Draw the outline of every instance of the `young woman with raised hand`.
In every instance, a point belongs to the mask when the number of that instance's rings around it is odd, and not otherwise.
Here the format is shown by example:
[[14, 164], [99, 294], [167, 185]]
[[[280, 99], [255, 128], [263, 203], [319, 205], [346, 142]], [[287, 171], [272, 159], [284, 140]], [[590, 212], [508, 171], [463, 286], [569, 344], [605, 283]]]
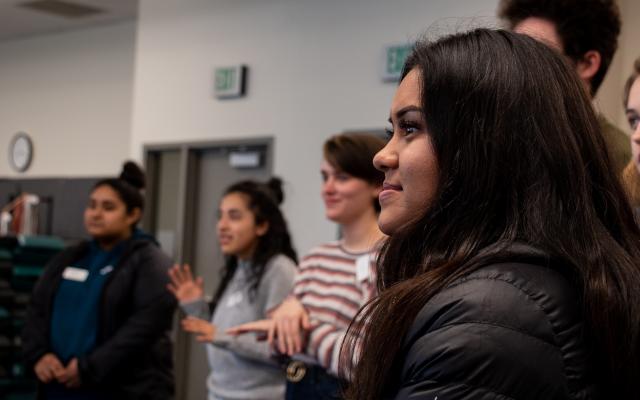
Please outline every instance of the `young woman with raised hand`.
[[172, 355], [172, 345], [169, 337], [176, 301], [165, 289], [168, 282], [167, 274], [172, 262], [160, 249], [155, 240], [136, 228], [144, 207], [144, 199], [141, 192], [145, 182], [144, 174], [135, 163], [126, 162], [120, 177], [101, 180], [93, 186], [84, 215], [84, 225], [91, 239], [63, 251], [48, 264], [34, 289], [22, 338], [26, 363], [32, 368], [41, 384], [40, 399], [172, 399], [174, 390]]
[[326, 218], [338, 224], [343, 238], [316, 247], [305, 256], [300, 264], [292, 294], [270, 315], [271, 319], [244, 325], [230, 331], [236, 334], [254, 330], [268, 332], [269, 341], [274, 344], [280, 353], [290, 355], [292, 360], [287, 369], [288, 384], [285, 399], [331, 399], [340, 397], [342, 383], [338, 376], [339, 352], [347, 329], [357, 311], [375, 295], [375, 261], [378, 245], [383, 236], [377, 225], [377, 217], [379, 210], [378, 195], [382, 187], [383, 174], [372, 166], [373, 155], [384, 146], [384, 139], [366, 134], [342, 134], [331, 137], [324, 143], [324, 159], [321, 166], [322, 189]]
[[374, 157], [375, 166], [385, 173], [385, 189], [381, 193], [380, 229], [391, 236], [382, 249], [379, 264], [380, 295], [359, 314], [343, 353], [346, 362], [357, 359], [348, 399], [631, 399], [640, 394], [640, 235], [621, 186], [613, 171], [592, 105], [571, 65], [558, 53], [528, 37], [499, 30], [480, 29], [418, 44], [406, 64], [403, 77], [391, 104], [389, 144]]
[[256, 399], [265, 400], [283, 399], [285, 387], [285, 376], [266, 341], [259, 341], [253, 336], [237, 337], [226, 334], [225, 330], [235, 325], [263, 318], [287, 296], [292, 286], [296, 268], [297, 257], [292, 245], [285, 219], [278, 205], [284, 200], [280, 179], [273, 178], [266, 184], [250, 181], [239, 182], [228, 187], [219, 205], [217, 228], [219, 244], [226, 259], [221, 280], [210, 308], [205, 302], [201, 278], [194, 279], [188, 266], [175, 266], [170, 270], [171, 283], [168, 287], [179, 301], [181, 306], [190, 316], [182, 321], [182, 328], [186, 331], [197, 335], [196, 339], [207, 344], [207, 350], [211, 371], [207, 380], [208, 400]]

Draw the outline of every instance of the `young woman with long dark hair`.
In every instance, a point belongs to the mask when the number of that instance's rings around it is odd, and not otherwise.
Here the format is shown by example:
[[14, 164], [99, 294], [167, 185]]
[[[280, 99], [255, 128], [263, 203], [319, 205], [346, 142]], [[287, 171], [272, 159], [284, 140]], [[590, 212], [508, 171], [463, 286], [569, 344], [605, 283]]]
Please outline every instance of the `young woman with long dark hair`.
[[227, 188], [219, 206], [217, 228], [219, 244], [226, 260], [222, 273], [222, 278], [213, 298], [211, 308], [205, 303], [201, 278], [194, 279], [188, 266], [175, 266], [170, 270], [171, 282], [169, 289], [180, 302], [181, 307], [191, 316], [182, 321], [182, 329], [196, 335], [197, 340], [208, 344], [207, 349], [211, 371], [206, 383], [210, 400], [252, 399], [269, 400], [283, 399], [285, 387], [285, 375], [273, 355], [268, 343], [256, 340], [254, 336], [237, 337], [226, 334], [225, 328], [266, 317], [267, 313], [279, 305], [291, 290], [296, 269], [297, 255], [293, 248], [284, 217], [279, 207], [284, 198], [280, 179], [273, 178], [266, 184], [250, 181], [238, 182]]
[[379, 296], [366, 307], [352, 325], [343, 353], [345, 363], [356, 359], [348, 399], [601, 399], [636, 398], [640, 388], [640, 236], [623, 190], [612, 169], [590, 100], [572, 68], [557, 52], [528, 37], [499, 30], [480, 29], [418, 44], [409, 58], [391, 106], [389, 144], [375, 156], [374, 165], [385, 173], [379, 225], [390, 237], [382, 249], [379, 264]]
[[23, 334], [23, 349], [26, 362], [33, 370], [41, 384], [39, 398], [50, 399], [172, 399], [174, 393], [172, 345], [169, 337], [176, 301], [165, 289], [168, 282], [167, 274], [172, 262], [160, 249], [155, 240], [136, 228], [144, 207], [144, 198], [141, 191], [145, 183], [144, 174], [134, 162], [126, 162], [120, 177], [100, 180], [93, 186], [84, 215], [84, 225], [92, 239], [66, 249], [48, 264], [34, 289]]
[[267, 333], [269, 341], [280, 353], [292, 357], [287, 369], [286, 400], [336, 399], [342, 394], [342, 383], [338, 376], [339, 354], [348, 326], [360, 307], [368, 302], [375, 294], [375, 262], [379, 241], [384, 237], [377, 225], [377, 216], [380, 208], [377, 197], [381, 189], [383, 174], [374, 168], [371, 162], [374, 154], [383, 147], [385, 141], [375, 135], [354, 133], [335, 135], [326, 141], [323, 148], [324, 159], [321, 166], [322, 186], [321, 192], [325, 205], [325, 214], [328, 219], [339, 224], [342, 236], [340, 240], [322, 244], [312, 249], [301, 261], [291, 295], [269, 315], [270, 319], [245, 324], [230, 331], [236, 334], [251, 331]]

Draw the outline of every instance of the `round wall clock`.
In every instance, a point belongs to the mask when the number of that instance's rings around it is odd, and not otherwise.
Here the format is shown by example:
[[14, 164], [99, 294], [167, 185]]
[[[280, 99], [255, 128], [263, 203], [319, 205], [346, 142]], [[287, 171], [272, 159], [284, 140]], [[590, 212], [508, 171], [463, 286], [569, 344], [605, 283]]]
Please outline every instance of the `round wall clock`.
[[9, 148], [9, 159], [12, 167], [19, 172], [25, 172], [29, 167], [33, 157], [33, 144], [31, 138], [25, 133], [19, 131], [12, 139]]

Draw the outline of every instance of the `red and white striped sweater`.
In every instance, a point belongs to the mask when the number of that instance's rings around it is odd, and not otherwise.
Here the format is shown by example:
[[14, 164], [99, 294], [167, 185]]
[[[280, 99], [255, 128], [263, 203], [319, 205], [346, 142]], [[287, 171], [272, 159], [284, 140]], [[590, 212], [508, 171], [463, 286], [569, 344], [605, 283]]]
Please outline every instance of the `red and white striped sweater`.
[[375, 251], [355, 254], [345, 251], [337, 241], [315, 247], [302, 259], [294, 284], [293, 295], [301, 302], [309, 314], [312, 325], [305, 353], [313, 358], [332, 375], [338, 375], [339, 352], [349, 324], [360, 308], [376, 294], [375, 275]]

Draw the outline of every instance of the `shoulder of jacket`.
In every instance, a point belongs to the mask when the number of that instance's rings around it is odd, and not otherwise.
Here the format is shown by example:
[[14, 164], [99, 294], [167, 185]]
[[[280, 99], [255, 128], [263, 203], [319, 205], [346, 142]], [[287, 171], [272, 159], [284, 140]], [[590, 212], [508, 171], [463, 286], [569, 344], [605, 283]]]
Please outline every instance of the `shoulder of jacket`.
[[411, 330], [412, 335], [439, 330], [445, 326], [460, 324], [482, 324], [486, 326], [498, 326], [523, 334], [535, 337], [549, 343], [556, 343], [556, 332], [561, 331], [563, 325], [576, 323], [581, 312], [576, 288], [559, 273], [546, 266], [523, 263], [508, 262], [488, 265], [470, 274], [455, 281], [433, 297], [426, 303], [418, 314]]
[[150, 241], [142, 239], [138, 239], [132, 241], [125, 253], [124, 257], [126, 257], [125, 262], [137, 261], [147, 261], [155, 266], [160, 265], [163, 267], [173, 264], [168, 255], [163, 252], [158, 245]]

